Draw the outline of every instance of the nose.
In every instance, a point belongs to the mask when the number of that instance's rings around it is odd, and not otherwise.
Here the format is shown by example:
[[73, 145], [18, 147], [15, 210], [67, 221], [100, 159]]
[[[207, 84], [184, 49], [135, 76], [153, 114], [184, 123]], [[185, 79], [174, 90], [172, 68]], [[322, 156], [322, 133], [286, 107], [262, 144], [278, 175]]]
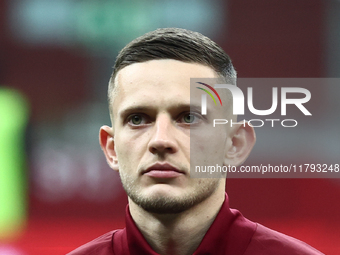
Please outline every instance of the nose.
[[170, 116], [164, 115], [159, 115], [155, 121], [155, 125], [152, 132], [152, 136], [148, 145], [149, 147], [149, 151], [154, 154], [174, 153], [178, 151], [178, 146], [175, 138], [175, 130], [176, 128], [174, 126], [173, 121]]

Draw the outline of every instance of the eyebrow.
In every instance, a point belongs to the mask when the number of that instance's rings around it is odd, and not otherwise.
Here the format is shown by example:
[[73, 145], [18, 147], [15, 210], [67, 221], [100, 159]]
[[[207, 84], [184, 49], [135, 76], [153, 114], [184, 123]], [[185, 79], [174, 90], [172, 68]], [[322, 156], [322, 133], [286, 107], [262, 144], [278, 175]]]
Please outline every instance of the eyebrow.
[[[131, 106], [124, 109], [117, 114], [122, 117], [123, 117], [131, 113], [140, 112], [150, 112], [155, 111], [155, 107], [151, 106], [140, 106], [136, 105], [138, 106]], [[186, 109], [192, 111], [201, 111], [201, 106], [194, 104], [177, 104], [174, 106], [170, 107], [169, 111], [172, 111], [178, 109]]]
[[129, 107], [128, 107], [124, 109], [119, 112], [118, 111], [118, 116], [123, 116], [123, 117], [131, 113], [140, 112], [144, 112], [151, 111], [152, 109], [152, 107], [140, 106], [131, 106]]

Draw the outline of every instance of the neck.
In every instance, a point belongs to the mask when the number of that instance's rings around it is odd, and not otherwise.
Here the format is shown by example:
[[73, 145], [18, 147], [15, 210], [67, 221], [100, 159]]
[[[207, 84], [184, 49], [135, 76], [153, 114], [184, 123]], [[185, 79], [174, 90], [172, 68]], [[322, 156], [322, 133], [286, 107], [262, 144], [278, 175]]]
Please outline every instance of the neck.
[[188, 255], [193, 254], [201, 242], [204, 236], [213, 222], [223, 203], [225, 198], [225, 181], [221, 181], [216, 191], [207, 199], [187, 210], [178, 214], [156, 214], [150, 213], [144, 210], [129, 199], [129, 206], [131, 215], [137, 226], [149, 244], [153, 249], [156, 252], [163, 255], [171, 255], [175, 254], [180, 255]]

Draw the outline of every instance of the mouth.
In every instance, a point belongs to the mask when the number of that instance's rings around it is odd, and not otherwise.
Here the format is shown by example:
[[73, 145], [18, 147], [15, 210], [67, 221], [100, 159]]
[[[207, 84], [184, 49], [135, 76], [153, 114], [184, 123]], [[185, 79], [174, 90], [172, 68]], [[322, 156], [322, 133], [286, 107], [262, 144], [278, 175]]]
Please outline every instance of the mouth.
[[185, 173], [186, 172], [182, 171], [168, 163], [155, 163], [142, 172], [143, 175], [146, 175], [150, 177], [157, 178], [175, 178], [184, 175]]

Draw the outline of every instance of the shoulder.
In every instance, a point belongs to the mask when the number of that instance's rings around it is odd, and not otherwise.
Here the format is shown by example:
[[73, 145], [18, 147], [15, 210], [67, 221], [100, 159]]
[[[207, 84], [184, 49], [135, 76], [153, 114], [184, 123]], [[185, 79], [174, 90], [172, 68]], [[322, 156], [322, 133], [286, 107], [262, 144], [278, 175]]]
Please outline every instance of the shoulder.
[[109, 255], [113, 255], [112, 242], [113, 235], [120, 230], [115, 230], [107, 233], [83, 245], [67, 254], [68, 255]]
[[320, 255], [324, 254], [305, 243], [299, 240], [268, 228], [258, 223], [256, 230], [246, 251], [243, 255], [255, 255], [259, 254], [264, 255], [271, 254], [280, 255], [284, 255], [288, 254], [293, 255]]

